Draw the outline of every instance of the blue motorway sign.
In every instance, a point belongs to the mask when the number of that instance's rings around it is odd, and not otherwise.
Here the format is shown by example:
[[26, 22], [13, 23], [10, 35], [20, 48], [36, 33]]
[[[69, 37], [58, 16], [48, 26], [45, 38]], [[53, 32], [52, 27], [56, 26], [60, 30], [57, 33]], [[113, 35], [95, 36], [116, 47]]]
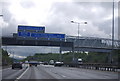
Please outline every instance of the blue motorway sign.
[[18, 25], [18, 30], [45, 30], [45, 27], [41, 26], [40, 27], [30, 26], [26, 26]]
[[18, 32], [18, 36], [26, 37], [30, 37], [30, 32]]
[[61, 39], [65, 38], [65, 34], [58, 34], [46, 33], [38, 33], [26, 32], [18, 32], [18, 36], [24, 37], [28, 37], [41, 38], [63, 38]]

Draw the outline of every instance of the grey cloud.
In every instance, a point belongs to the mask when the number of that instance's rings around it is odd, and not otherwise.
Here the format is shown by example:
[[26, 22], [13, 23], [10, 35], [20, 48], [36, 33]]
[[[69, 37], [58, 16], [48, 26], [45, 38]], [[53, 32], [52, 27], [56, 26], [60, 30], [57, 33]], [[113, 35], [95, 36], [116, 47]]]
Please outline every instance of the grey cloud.
[[2, 8], [3, 6], [2, 14], [3, 12], [3, 18], [5, 22], [10, 22], [10, 20], [12, 16], [12, 15], [8, 9], [10, 5], [10, 3], [4, 2]]
[[[105, 21], [103, 22], [95, 22], [93, 23], [96, 27], [97, 25], [100, 31], [104, 31], [106, 34], [111, 35], [112, 31], [112, 19], [110, 20]], [[114, 23], [115, 37], [117, 40], [118, 36], [118, 18], [116, 18], [114, 19]]]
[[[2, 36], [9, 36], [11, 32], [12, 33], [14, 30], [15, 32], [15, 25], [13, 24], [16, 24], [15, 21], [16, 23], [15, 19], [13, 23], [12, 16], [12, 15], [8, 9], [8, 8], [10, 4], [8, 3], [4, 3], [3, 8], [3, 22], [4, 22], [9, 26], [4, 27], [6, 26], [2, 25], [3, 26], [2, 29]], [[11, 21], [12, 19], [12, 23]]]
[[[2, 27], [2, 36], [12, 36], [13, 33], [17, 33], [17, 28], [19, 24], [26, 24], [26, 22], [25, 21], [19, 22], [18, 22], [14, 19], [11, 18], [9, 21], [4, 21], [9, 24], [8, 25], [7, 27]], [[7, 17], [6, 18], [7, 20]]]
[[38, 46], [6, 46], [8, 47], [3, 46], [2, 48], [3, 48], [9, 52], [9, 53], [13, 54], [14, 53], [16, 55], [21, 56], [25, 56], [34, 55], [36, 53], [59, 53], [59, 48], [57, 47], [52, 47]]
[[[73, 28], [69, 28], [71, 27], [71, 23], [69, 23], [74, 17], [78, 18], [82, 20], [92, 21], [92, 22], [96, 22], [97, 24], [101, 24], [102, 23], [97, 23], [96, 21], [99, 21], [97, 22], [102, 21], [101, 20], [100, 21], [101, 17], [105, 17], [107, 13], [108, 15], [109, 13], [109, 9], [108, 11], [103, 13], [100, 15], [95, 15], [92, 13], [88, 13], [90, 12], [90, 8], [93, 6], [101, 6], [97, 4], [101, 4], [99, 3], [79, 3], [78, 5], [70, 3], [68, 3], [58, 2], [54, 4], [51, 8], [51, 12], [53, 12], [53, 13], [48, 19], [46, 23], [47, 28], [45, 28], [49, 31], [47, 32], [63, 32], [63, 34], [65, 30], [66, 32], [64, 33], [68, 32], [66, 30], [70, 29], [68, 30], [71, 31], [69, 30]], [[12, 22], [10, 23], [12, 15], [11, 14], [7, 9], [6, 7], [6, 11], [4, 11], [5, 13], [3, 14], [6, 14], [4, 20], [11, 24], [8, 26], [16, 28], [17, 24], [19, 24], [19, 22], [16, 22], [16, 25], [13, 21], [13, 24]], [[29, 5], [26, 4], [31, 4], [32, 6], [32, 2], [30, 1], [29, 3], [25, 3], [24, 1], [24, 6], [25, 4], [27, 8], [27, 5], [29, 8]], [[101, 27], [100, 30], [102, 30], [103, 25], [99, 26]], [[22, 1], [21, 5], [23, 3]], [[110, 4], [108, 3], [107, 3], [105, 4]], [[24, 7], [23, 4], [22, 6]], [[24, 21], [23, 23], [25, 23]], [[82, 9], [84, 10], [81, 10]], [[15, 29], [14, 30], [15, 32]]]
[[[111, 2], [76, 2], [76, 3], [80, 8], [81, 6], [84, 7], [85, 10], [83, 11], [87, 10], [87, 12], [86, 13], [89, 13], [88, 16], [86, 15], [88, 14], [84, 14], [88, 17], [92, 19], [92, 16], [94, 18], [95, 17], [97, 19], [95, 15], [94, 14], [93, 12], [92, 15], [89, 11], [90, 8], [94, 7], [98, 9], [98, 11], [100, 7], [101, 8], [105, 11], [97, 15], [102, 18], [102, 17], [106, 17], [107, 15], [112, 14], [113, 3]], [[117, 9], [118, 9], [118, 4], [116, 1], [114, 4], [114, 8]]]
[[118, 38], [120, 41], [120, 1], [118, 4]]
[[[105, 14], [111, 13], [109, 11], [102, 13], [98, 15], [98, 14], [91, 13], [91, 8], [94, 6], [89, 4], [85, 3], [87, 4], [84, 3], [84, 6], [82, 3], [78, 5], [73, 4], [69, 3], [57, 3], [54, 5], [54, 7], [55, 5], [54, 10], [57, 15], [61, 15], [61, 16], [65, 15], [65, 17], [67, 17], [71, 18], [75, 17], [85, 20], [83, 19], [90, 20], [94, 20], [92, 19], [99, 20], [95, 17], [104, 17], [107, 15]], [[97, 6], [96, 4], [95, 8]]]
[[[105, 30], [106, 34], [110, 33], [109, 32], [109, 30], [106, 30], [106, 29], [111, 26], [109, 26], [107, 25], [111, 25], [109, 24], [110, 22], [108, 21], [104, 22], [100, 22], [102, 17], [103, 18], [107, 16], [107, 15], [111, 13], [111, 2], [104, 3], [92, 2], [78, 2], [74, 4], [73, 3], [65, 2], [67, 3], [62, 2], [58, 2], [56, 3], [51, 7], [51, 11], [49, 11], [53, 13], [48, 19], [46, 23], [47, 28], [45, 29], [49, 32], [61, 32], [65, 33], [69, 32], [67, 30], [71, 31], [69, 30], [73, 28], [69, 28], [72, 27], [71, 23], [69, 23], [74, 17], [78, 18], [82, 20], [92, 21], [94, 25], [94, 23], [96, 23], [95, 26], [98, 26], [100, 31], [104, 29], [104, 26], [107, 26]], [[4, 10], [3, 12], [5, 16], [4, 17], [4, 21], [8, 23], [9, 23], [8, 27], [12, 29], [7, 31], [10, 32], [17, 32], [15, 31], [16, 29], [18, 24], [28, 24], [24, 21], [20, 22], [16, 21], [13, 19], [12, 18], [13, 15], [9, 12], [8, 7], [10, 6], [5, 6]], [[103, 14], [95, 15], [94, 13], [90, 13], [91, 6], [92, 8], [94, 5], [97, 9], [97, 7], [101, 7], [106, 9], [108, 10], [102, 13]], [[22, 1], [21, 4], [24, 8], [32, 8], [30, 7], [35, 6], [33, 2], [32, 4], [32, 1]], [[8, 26], [7, 28], [3, 28], [3, 31], [7, 30]], [[4, 31], [3, 34], [4, 36]]]
[[118, 17], [118, 38], [120, 41], [120, 17]]
[[[107, 10], [108, 9], [112, 9], [113, 7], [113, 2], [101, 2], [101, 6], [105, 8]], [[118, 7], [118, 2], [114, 2], [114, 8], [117, 9]]]
[[[58, 3], [54, 4], [52, 8], [53, 8], [54, 13], [58, 15], [57, 16], [56, 19], [53, 19], [53, 22], [56, 23], [54, 26], [58, 28], [58, 26], [56, 26], [56, 24], [58, 25], [59, 22], [59, 27], [63, 27], [62, 28], [64, 27], [64, 30], [68, 30], [72, 32], [72, 31], [74, 31], [69, 29], [73, 26], [64, 23], [64, 24], [63, 26], [63, 22], [65, 22], [65, 20], [68, 20], [69, 23], [71, 19], [75, 17], [80, 19], [83, 20], [87, 20], [89, 24], [89, 20], [90, 21], [94, 24], [92, 25], [98, 27], [99, 32], [100, 31], [103, 31], [104, 33], [109, 35], [111, 32], [111, 21], [113, 20], [103, 21], [103, 18], [105, 18], [109, 16], [111, 13], [112, 15], [112, 3], [110, 2], [104, 2], [100, 3], [96, 2], [92, 3], [93, 2], [88, 2], [82, 3], [84, 2], [80, 2], [78, 3], [77, 1], [77, 5], [69, 3]], [[95, 14], [90, 12], [91, 7], [101, 7], [103, 10], [104, 11], [99, 14]], [[115, 31], [116, 33], [117, 27], [117, 20], [116, 18], [115, 23], [116, 26], [115, 29], [116, 27]], [[90, 33], [89, 32], [89, 36], [88, 34], [85, 35], [88, 35], [89, 37]], [[97, 33], [94, 34], [98, 35]], [[84, 8], [83, 9], [83, 10], [80, 9]], [[52, 19], [52, 18], [53, 17], [49, 18]], [[115, 4], [117, 4], [116, 2]], [[60, 31], [59, 29], [58, 31]]]
[[35, 5], [32, 0], [22, 0], [21, 3], [20, 3], [23, 8], [31, 8], [35, 6]]
[[[5, 27], [2, 27], [2, 36], [10, 36], [13, 34], [11, 33], [16, 33], [17, 32], [17, 28], [18, 24], [26, 24], [26, 21], [23, 21], [19, 22], [15, 20], [12, 14], [13, 13], [10, 13], [9, 9], [10, 3], [5, 2], [3, 6], [3, 13], [2, 11], [3, 15], [3, 22], [7, 23], [9, 25]], [[4, 25], [3, 24], [3, 26], [4, 26]]]
[[[107, 10], [112, 8], [113, 6], [113, 2], [73, 2], [76, 4], [89, 7], [93, 6], [98, 7], [100, 6], [101, 7], [105, 8]], [[119, 2], [114, 2], [114, 5], [116, 9], [118, 6], [117, 7], [118, 3]]]
[[111, 29], [112, 23], [111, 25], [112, 21], [110, 20], [102, 22], [95, 22], [94, 25], [99, 27], [100, 32], [101, 31], [105, 31], [106, 34], [110, 34], [111, 33]]

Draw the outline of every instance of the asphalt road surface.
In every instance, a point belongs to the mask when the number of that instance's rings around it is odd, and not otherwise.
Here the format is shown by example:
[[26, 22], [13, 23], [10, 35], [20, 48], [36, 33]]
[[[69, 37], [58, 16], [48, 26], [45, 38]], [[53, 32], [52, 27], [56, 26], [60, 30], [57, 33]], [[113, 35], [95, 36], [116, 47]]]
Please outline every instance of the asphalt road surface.
[[15, 79], [22, 74], [25, 70], [25, 68], [21, 69], [14, 69], [8, 68], [3, 70], [2, 71], [2, 79]]
[[2, 67], [0, 65], [0, 81], [2, 80]]
[[17, 79], [118, 79], [118, 74], [117, 72], [113, 72], [101, 71], [96, 70], [82, 69], [78, 68], [64, 67], [56, 67], [49, 65], [40, 65], [36, 67], [34, 66], [30, 67], [26, 70], [27, 71], [23, 73], [22, 76], [21, 76]]
[[118, 79], [118, 74], [117, 72], [113, 72], [101, 71], [96, 70], [82, 69], [78, 68], [64, 67], [55, 67], [51, 65], [39, 65], [36, 67], [34, 66], [26, 68], [20, 69], [14, 69], [14, 70], [10, 68], [9, 68], [2, 70], [2, 79], [19, 79], [17, 80], [26, 79]]

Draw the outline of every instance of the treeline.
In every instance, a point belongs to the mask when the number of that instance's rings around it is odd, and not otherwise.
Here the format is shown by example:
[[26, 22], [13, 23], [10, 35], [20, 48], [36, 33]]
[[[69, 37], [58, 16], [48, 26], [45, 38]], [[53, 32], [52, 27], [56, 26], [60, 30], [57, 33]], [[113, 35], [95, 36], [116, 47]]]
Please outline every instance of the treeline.
[[44, 54], [46, 53], [37, 53], [32, 56], [29, 56], [22, 61], [26, 61], [27, 59], [27, 61], [31, 60], [44, 61], [50, 61], [52, 59], [57, 61], [58, 59], [59, 61], [59, 54], [48, 53]]
[[0, 53], [2, 58], [1, 57], [2, 61], [1, 59], [2, 63], [1, 62], [2, 66], [4, 66], [11, 65], [13, 61], [13, 59], [9, 57], [8, 52], [6, 50], [0, 49]]
[[[29, 56], [22, 61], [29, 60], [27, 61], [31, 60], [44, 61], [50, 62], [48, 61], [52, 60], [59, 61], [68, 62], [72, 62], [73, 60], [73, 56], [75, 60], [76, 59], [82, 58], [80, 59], [82, 59], [84, 63], [108, 63], [109, 61], [109, 57], [110, 53], [104, 53], [94, 52], [84, 53], [86, 52], [80, 53], [73, 53], [75, 54], [68, 52], [70, 53], [58, 54], [49, 53], [45, 54], [41, 53], [37, 53], [32, 56]], [[117, 59], [120, 59], [119, 54], [120, 56], [120, 50], [116, 50], [115, 50], [113, 55], [112, 53], [112, 63], [118, 63], [119, 60]]]

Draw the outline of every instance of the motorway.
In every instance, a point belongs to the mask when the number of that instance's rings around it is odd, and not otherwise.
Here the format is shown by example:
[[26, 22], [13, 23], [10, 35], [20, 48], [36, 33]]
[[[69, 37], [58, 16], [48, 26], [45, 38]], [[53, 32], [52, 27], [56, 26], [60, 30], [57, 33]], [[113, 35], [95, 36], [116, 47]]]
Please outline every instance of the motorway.
[[3, 69], [2, 72], [2, 79], [17, 79], [15, 78], [19, 76], [26, 70], [25, 66], [23, 69], [11, 69], [11, 67], [9, 68]]
[[9, 68], [2, 70], [2, 79], [118, 79], [118, 73], [116, 72], [99, 71], [97, 70], [81, 69], [80, 68], [64, 67], [55, 67], [51, 65], [38, 65], [37, 67], [33, 66], [32, 67], [24, 68], [20, 70], [21, 69], [17, 69], [11, 70], [13, 69]]
[[0, 81], [2, 80], [2, 67], [0, 65]]

